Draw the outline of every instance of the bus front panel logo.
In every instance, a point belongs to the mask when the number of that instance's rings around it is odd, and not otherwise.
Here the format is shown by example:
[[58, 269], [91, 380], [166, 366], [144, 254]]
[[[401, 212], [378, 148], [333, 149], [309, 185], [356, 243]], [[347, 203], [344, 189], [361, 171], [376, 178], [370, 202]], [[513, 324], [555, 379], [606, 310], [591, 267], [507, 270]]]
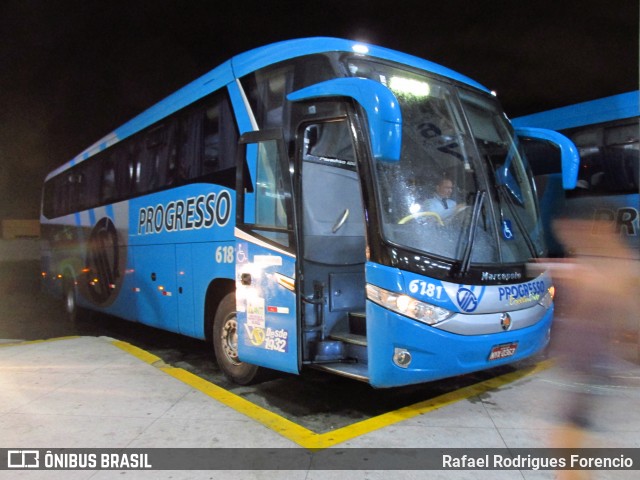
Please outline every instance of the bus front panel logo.
[[457, 292], [457, 300], [460, 307], [463, 311], [468, 313], [475, 311], [478, 305], [478, 300], [476, 296], [470, 289], [464, 287], [460, 287]]

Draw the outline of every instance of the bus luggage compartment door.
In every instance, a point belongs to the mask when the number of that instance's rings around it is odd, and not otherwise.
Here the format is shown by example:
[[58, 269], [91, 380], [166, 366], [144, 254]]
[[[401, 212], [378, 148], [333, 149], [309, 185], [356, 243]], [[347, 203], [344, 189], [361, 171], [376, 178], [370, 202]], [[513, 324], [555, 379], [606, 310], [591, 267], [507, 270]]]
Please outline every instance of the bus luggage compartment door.
[[136, 270], [135, 274], [139, 290], [137, 301], [137, 316], [142, 323], [174, 332], [179, 332], [175, 266], [176, 254], [174, 244], [162, 244], [158, 245], [135, 246]]

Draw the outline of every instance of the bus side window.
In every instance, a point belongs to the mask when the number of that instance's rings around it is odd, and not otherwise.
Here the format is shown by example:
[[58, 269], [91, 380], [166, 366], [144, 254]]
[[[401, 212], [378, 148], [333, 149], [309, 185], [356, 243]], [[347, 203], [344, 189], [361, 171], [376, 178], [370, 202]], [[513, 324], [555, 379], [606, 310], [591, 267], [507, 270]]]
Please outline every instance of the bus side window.
[[250, 103], [259, 127], [263, 129], [277, 127], [283, 127], [286, 123], [286, 113], [284, 109], [285, 101], [285, 95], [292, 90], [293, 78], [294, 70], [293, 65], [288, 65], [265, 71], [259, 71], [244, 78], [243, 83], [248, 94]]
[[163, 187], [166, 176], [167, 157], [166, 153], [166, 126], [161, 125], [148, 132], [144, 146], [146, 151], [143, 155], [143, 177], [144, 183], [142, 191], [151, 191]]
[[256, 219], [256, 224], [266, 226], [280, 228], [287, 228], [287, 221], [284, 203], [285, 195], [281, 179], [283, 174], [279, 165], [277, 146], [275, 141], [268, 141], [259, 143], [259, 149], [257, 170]]
[[219, 169], [220, 157], [220, 106], [216, 104], [205, 110], [204, 124], [203, 126], [204, 132], [203, 136], [204, 144], [203, 152], [202, 175], [215, 172]]
[[218, 183], [230, 187], [235, 187], [235, 164], [238, 135], [232, 110], [227, 95], [217, 95], [212, 105], [205, 109], [203, 121], [203, 135], [201, 175], [213, 183]]
[[131, 192], [131, 183], [129, 173], [129, 157], [128, 153], [129, 149], [127, 144], [117, 146], [111, 157], [115, 167], [115, 200], [118, 201], [123, 200], [129, 197]]
[[235, 188], [235, 160], [237, 145], [238, 131], [228, 97], [222, 94], [216, 94], [205, 103], [194, 108], [177, 120], [175, 128], [170, 135], [168, 150], [168, 171], [166, 185], [177, 185], [194, 181], [220, 184], [231, 188]]
[[291, 192], [286, 180], [289, 172], [283, 171], [279, 155], [277, 140], [269, 140], [258, 143], [258, 157], [256, 173], [255, 218], [254, 230], [266, 237], [286, 247], [290, 247], [290, 221], [288, 214], [290, 208]]
[[201, 113], [198, 109], [197, 111], [192, 111], [180, 119], [177, 133], [176, 144], [176, 161], [173, 171], [173, 175], [176, 184], [197, 177], [199, 173], [198, 168], [198, 161], [199, 153], [198, 149], [201, 137], [202, 128], [201, 125]]
[[102, 173], [101, 190], [101, 197], [100, 199], [101, 203], [108, 203], [112, 202], [115, 198], [116, 194], [116, 187], [115, 168], [111, 160], [110, 160], [105, 163]]
[[132, 141], [127, 145], [127, 158], [128, 174], [127, 179], [129, 196], [134, 195], [137, 189], [138, 178], [141, 172], [140, 171], [137, 153], [137, 143]]
[[96, 206], [100, 204], [100, 163], [93, 159], [88, 159], [80, 164], [72, 170], [76, 177], [74, 183], [74, 189], [76, 189], [76, 193], [74, 196], [72, 208], [79, 210], [85, 210]]

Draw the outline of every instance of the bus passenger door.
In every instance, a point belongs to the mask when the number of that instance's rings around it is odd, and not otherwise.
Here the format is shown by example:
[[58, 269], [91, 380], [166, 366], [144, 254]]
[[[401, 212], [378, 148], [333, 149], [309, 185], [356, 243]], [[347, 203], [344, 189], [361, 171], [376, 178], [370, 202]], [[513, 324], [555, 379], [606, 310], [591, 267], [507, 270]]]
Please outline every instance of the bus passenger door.
[[240, 144], [247, 147], [240, 150], [237, 184], [236, 231], [236, 302], [237, 312], [238, 354], [241, 361], [274, 369], [294, 373], [299, 373], [299, 328], [295, 288], [296, 256], [291, 176], [288, 159], [284, 149], [281, 130], [248, 132], [240, 138]]

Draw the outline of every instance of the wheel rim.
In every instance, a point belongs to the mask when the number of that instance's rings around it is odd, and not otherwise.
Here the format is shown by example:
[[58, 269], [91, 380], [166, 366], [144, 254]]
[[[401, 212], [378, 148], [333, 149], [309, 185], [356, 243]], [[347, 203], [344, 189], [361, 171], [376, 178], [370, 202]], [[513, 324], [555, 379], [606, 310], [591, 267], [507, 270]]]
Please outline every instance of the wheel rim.
[[222, 330], [221, 339], [222, 349], [227, 360], [234, 365], [240, 365], [241, 363], [238, 358], [238, 341], [237, 322], [235, 313], [225, 319]]

